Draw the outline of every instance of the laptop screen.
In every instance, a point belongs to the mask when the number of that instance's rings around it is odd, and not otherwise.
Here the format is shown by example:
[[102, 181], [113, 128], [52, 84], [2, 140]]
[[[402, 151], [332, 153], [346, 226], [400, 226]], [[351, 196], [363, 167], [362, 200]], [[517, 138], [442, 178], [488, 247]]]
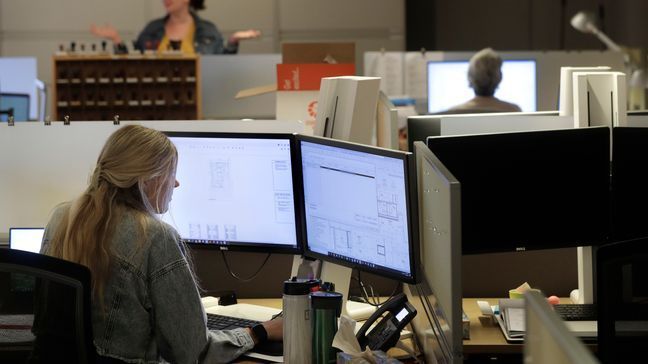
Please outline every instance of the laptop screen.
[[41, 252], [40, 251], [44, 233], [44, 228], [9, 228], [9, 244], [11, 249], [15, 249], [37, 253]]

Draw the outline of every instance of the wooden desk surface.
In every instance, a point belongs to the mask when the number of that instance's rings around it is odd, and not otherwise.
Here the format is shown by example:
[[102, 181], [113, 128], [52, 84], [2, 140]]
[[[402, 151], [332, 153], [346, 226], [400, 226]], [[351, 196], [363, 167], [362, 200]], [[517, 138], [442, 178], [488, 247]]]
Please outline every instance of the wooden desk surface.
[[244, 299], [238, 299], [239, 304], [240, 303], [244, 303], [257, 305], [267, 307], [273, 308], [282, 309], [282, 299], [280, 298], [246, 298]]
[[[523, 343], [508, 343], [505, 338], [499, 326], [483, 326], [479, 320], [481, 312], [476, 302], [478, 300], [488, 301], [490, 305], [497, 305], [499, 298], [463, 298], [463, 309], [470, 320], [470, 340], [463, 340], [463, 348], [464, 354], [502, 353], [504, 354], [511, 353], [523, 353]], [[560, 304], [572, 303], [569, 298], [560, 298]]]

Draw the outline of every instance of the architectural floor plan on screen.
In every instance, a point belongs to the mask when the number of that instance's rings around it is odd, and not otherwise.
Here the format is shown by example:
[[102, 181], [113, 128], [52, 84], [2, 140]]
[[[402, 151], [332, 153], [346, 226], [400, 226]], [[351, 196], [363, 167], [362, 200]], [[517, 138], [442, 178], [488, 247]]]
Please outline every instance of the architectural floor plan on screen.
[[310, 248], [322, 254], [334, 255], [381, 266], [400, 271], [405, 271], [409, 264], [408, 239], [405, 192], [403, 186], [403, 171], [401, 161], [369, 155], [359, 152], [330, 150], [323, 154], [320, 149], [327, 146], [306, 145], [302, 147], [305, 190], [308, 243]]

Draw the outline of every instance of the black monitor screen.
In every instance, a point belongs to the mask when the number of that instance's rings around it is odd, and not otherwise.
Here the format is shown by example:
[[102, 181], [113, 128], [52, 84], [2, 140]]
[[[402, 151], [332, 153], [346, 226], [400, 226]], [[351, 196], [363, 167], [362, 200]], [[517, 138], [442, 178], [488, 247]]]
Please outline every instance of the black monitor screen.
[[299, 136], [299, 146], [301, 161], [304, 199], [305, 237], [305, 253], [310, 256], [361, 269], [406, 282], [414, 282], [416, 278], [417, 244], [416, 204], [411, 199], [410, 193], [417, 191], [410, 186], [411, 181], [408, 175], [411, 154], [327, 139]]
[[609, 128], [603, 127], [559, 130], [428, 138], [428, 147], [461, 183], [462, 237], [462, 252], [466, 254], [595, 245], [605, 242], [609, 224]]
[[615, 127], [613, 131], [612, 194], [612, 240], [624, 240], [648, 236], [648, 225], [647, 221], [648, 211], [648, 128]]
[[294, 142], [294, 136], [286, 134], [247, 134], [168, 132], [167, 134], [178, 150], [178, 163], [176, 177], [180, 184], [174, 191], [168, 212], [162, 218], [177, 229], [183, 239], [188, 243], [214, 247], [224, 250], [242, 250], [270, 252], [301, 253], [301, 241], [296, 216], [296, 202], [294, 193], [293, 164], [291, 149]]

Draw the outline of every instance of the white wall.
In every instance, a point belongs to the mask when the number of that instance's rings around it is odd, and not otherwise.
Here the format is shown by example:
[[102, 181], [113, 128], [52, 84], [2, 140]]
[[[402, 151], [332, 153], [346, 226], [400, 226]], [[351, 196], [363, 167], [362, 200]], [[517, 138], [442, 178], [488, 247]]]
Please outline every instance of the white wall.
[[[199, 14], [214, 22], [225, 35], [240, 29], [257, 28], [264, 34], [260, 39], [243, 42], [240, 53], [279, 53], [281, 41], [355, 41], [357, 46], [357, 65], [361, 68], [362, 54], [366, 51], [384, 48], [388, 50], [405, 50], [405, 0], [206, 0], [206, 9]], [[70, 41], [100, 43], [88, 31], [90, 24], [110, 23], [118, 29], [124, 39], [134, 39], [148, 21], [164, 14], [161, 0], [0, 0], [0, 56], [34, 56], [38, 58], [38, 73], [40, 79], [51, 85], [52, 55], [61, 43], [68, 45]]]

